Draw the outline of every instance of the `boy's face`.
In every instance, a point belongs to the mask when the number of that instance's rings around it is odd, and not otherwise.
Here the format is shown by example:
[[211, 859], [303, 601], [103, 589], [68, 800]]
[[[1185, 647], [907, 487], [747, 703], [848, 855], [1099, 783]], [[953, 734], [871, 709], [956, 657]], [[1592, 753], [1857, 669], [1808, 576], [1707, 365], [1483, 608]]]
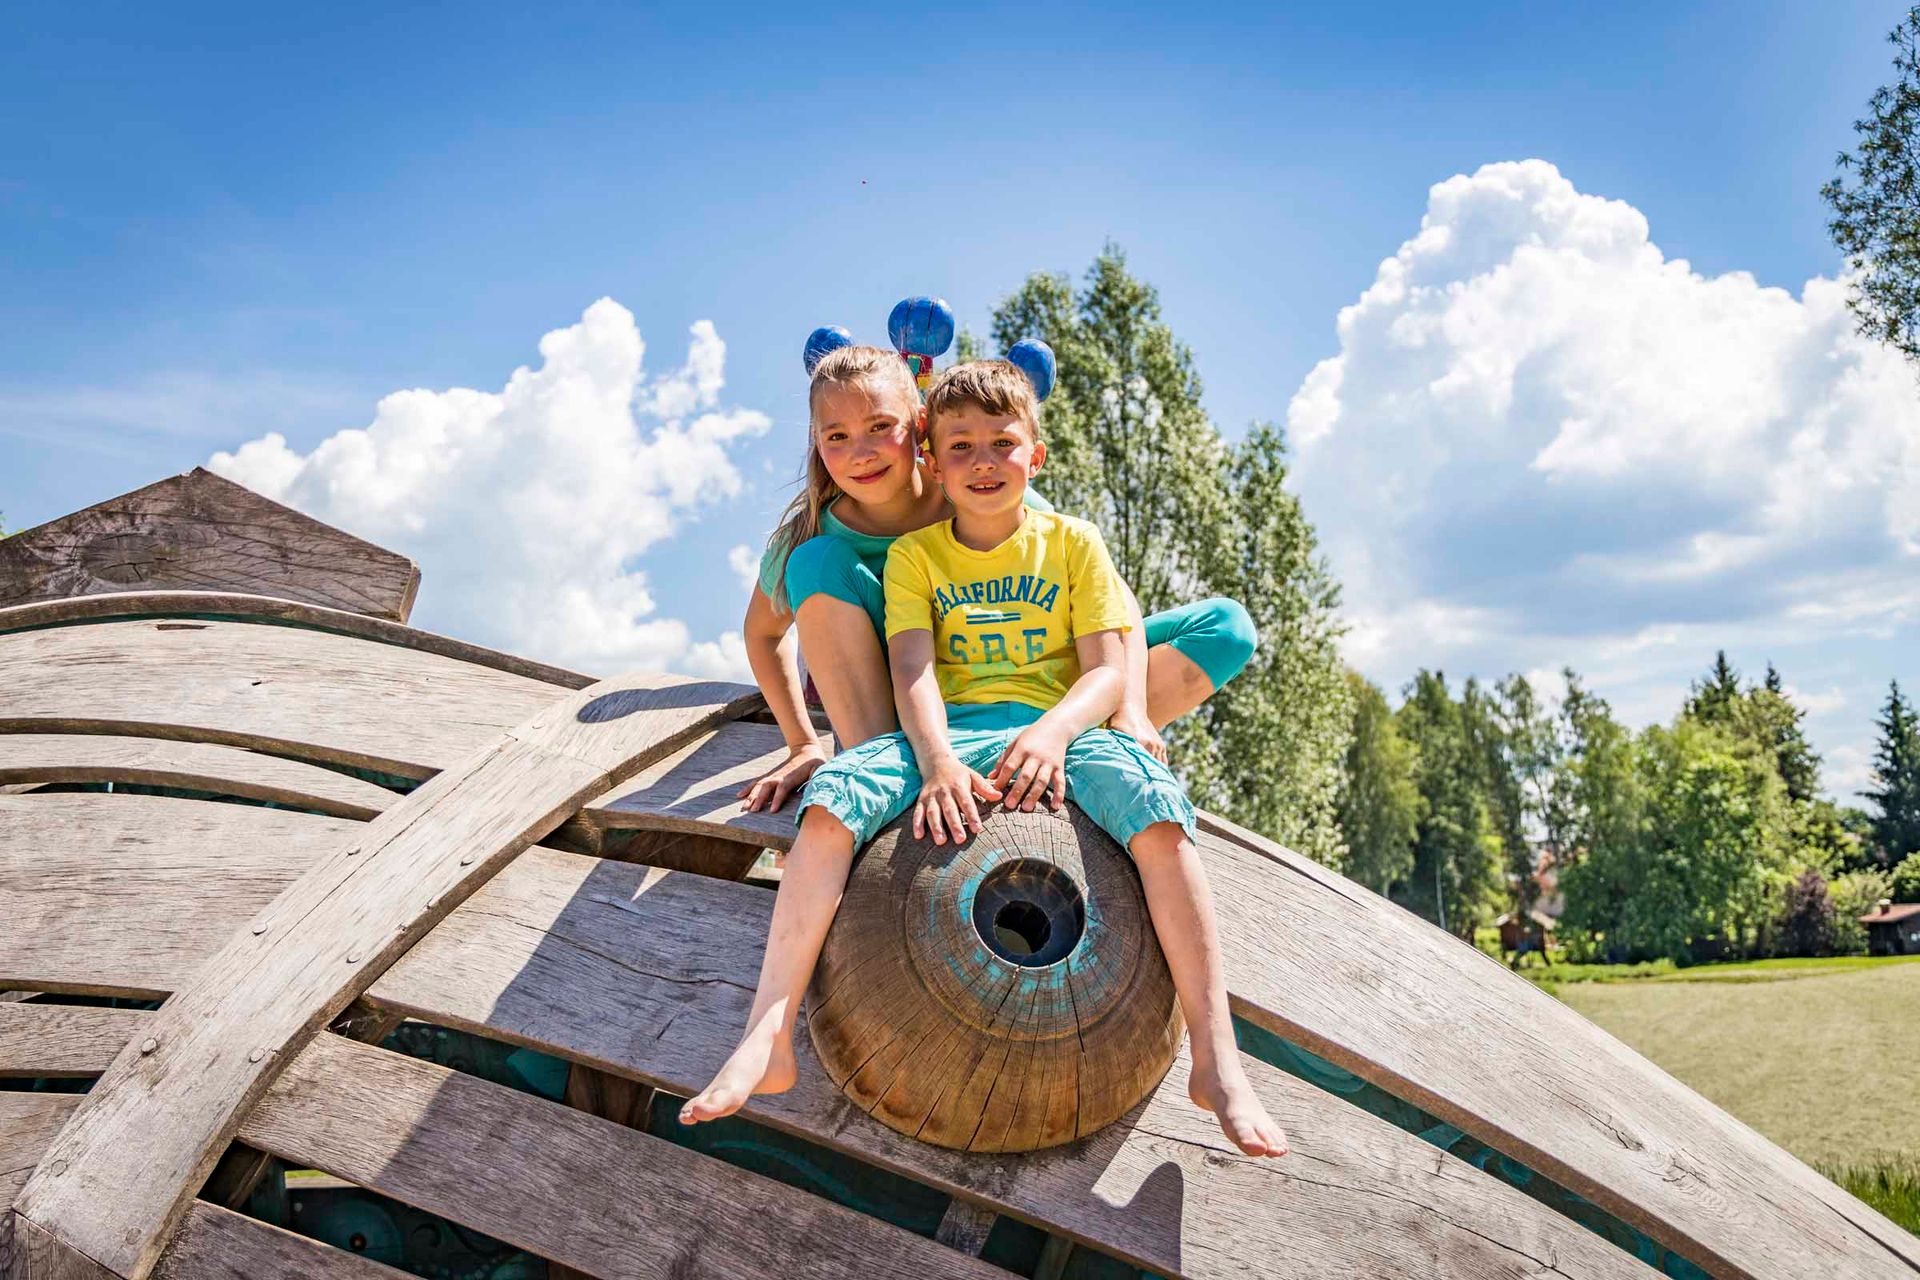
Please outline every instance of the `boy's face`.
[[969, 405], [940, 415], [932, 430], [934, 472], [958, 513], [974, 517], [1002, 514], [1022, 505], [1029, 480], [1042, 469], [1046, 452], [1044, 444], [1035, 440], [1032, 428], [1016, 416], [993, 416], [980, 407]]

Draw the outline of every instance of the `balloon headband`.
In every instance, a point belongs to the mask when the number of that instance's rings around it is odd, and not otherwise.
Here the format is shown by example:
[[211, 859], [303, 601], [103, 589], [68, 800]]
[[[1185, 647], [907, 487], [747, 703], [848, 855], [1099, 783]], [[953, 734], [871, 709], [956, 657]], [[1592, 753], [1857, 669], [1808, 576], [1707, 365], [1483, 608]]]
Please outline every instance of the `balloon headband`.
[[[906, 363], [920, 397], [924, 399], [932, 382], [934, 361], [951, 347], [955, 332], [954, 313], [943, 299], [918, 295], [901, 300], [890, 312], [887, 328], [891, 345]], [[1004, 357], [1027, 376], [1039, 401], [1046, 400], [1055, 383], [1056, 359], [1049, 345], [1034, 337], [1017, 341]], [[802, 353], [805, 369], [810, 377], [821, 359], [832, 351], [854, 344], [850, 331], [843, 326], [823, 326], [810, 333]]]

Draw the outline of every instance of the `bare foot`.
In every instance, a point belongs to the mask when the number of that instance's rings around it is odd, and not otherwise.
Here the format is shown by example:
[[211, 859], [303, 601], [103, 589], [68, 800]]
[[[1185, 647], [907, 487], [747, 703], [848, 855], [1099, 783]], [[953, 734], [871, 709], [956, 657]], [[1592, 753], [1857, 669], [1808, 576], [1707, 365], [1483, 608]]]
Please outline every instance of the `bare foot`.
[[790, 1036], [775, 1032], [757, 1033], [749, 1032], [705, 1089], [685, 1104], [678, 1115], [681, 1124], [693, 1124], [726, 1116], [738, 1110], [750, 1095], [779, 1093], [791, 1088], [797, 1079], [797, 1067]]
[[1224, 1069], [1205, 1067], [1195, 1062], [1188, 1093], [1195, 1104], [1215, 1114], [1225, 1135], [1244, 1153], [1251, 1156], [1279, 1157], [1287, 1155], [1290, 1149], [1284, 1131], [1268, 1114], [1236, 1061]]

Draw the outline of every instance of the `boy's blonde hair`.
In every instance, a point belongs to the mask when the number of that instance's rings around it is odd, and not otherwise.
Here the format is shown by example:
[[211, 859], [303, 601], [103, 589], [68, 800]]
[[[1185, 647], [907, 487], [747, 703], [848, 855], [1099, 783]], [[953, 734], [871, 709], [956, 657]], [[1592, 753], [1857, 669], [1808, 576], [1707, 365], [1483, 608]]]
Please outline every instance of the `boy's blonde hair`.
[[814, 368], [809, 389], [809, 423], [802, 489], [789, 504], [766, 545], [779, 548], [782, 570], [771, 598], [782, 613], [788, 610], [784, 563], [793, 550], [821, 532], [821, 512], [843, 494], [821, 459], [817, 445], [817, 415], [820, 393], [826, 388], [862, 387], [873, 399], [892, 392], [902, 396], [911, 416], [918, 405], [918, 388], [899, 353], [875, 347], [858, 345], [839, 348], [822, 357]]
[[1028, 427], [1037, 443], [1040, 439], [1040, 406], [1031, 381], [1018, 367], [1005, 360], [979, 360], [953, 366], [940, 375], [929, 391], [926, 400], [929, 436], [940, 417], [972, 406], [994, 417], [1015, 416]]

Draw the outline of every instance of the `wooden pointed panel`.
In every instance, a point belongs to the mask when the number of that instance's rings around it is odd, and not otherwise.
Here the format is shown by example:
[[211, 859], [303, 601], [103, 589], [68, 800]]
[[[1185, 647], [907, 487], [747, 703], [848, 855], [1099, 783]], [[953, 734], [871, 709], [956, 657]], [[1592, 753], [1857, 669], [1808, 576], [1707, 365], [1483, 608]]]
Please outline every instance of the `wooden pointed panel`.
[[0, 540], [0, 606], [133, 589], [214, 589], [248, 591], [404, 621], [417, 591], [420, 573], [410, 560], [320, 522], [203, 469], [190, 471]]

